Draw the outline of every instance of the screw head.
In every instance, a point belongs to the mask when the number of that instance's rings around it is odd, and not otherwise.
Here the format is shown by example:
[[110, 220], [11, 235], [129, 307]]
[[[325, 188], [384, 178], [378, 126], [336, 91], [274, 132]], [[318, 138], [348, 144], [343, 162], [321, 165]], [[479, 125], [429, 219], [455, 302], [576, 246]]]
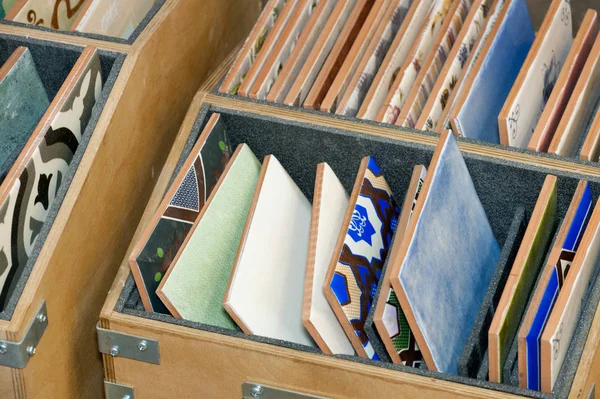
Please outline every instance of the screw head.
[[118, 345], [113, 345], [115, 346], [112, 346], [109, 352], [111, 356], [115, 357], [119, 355], [120, 350]]
[[27, 348], [27, 352], [29, 356], [34, 356], [36, 352], [36, 350], [37, 350], [35, 346], [28, 346]]
[[138, 349], [140, 352], [144, 352], [148, 349], [147, 342], [146, 340], [141, 340], [138, 345]]
[[261, 398], [264, 392], [264, 388], [258, 384], [251, 389], [251, 393], [252, 397], [257, 398]]
[[46, 322], [47, 320], [47, 316], [44, 314], [39, 314], [37, 317], [38, 322], [42, 324]]
[[7, 345], [5, 343], [1, 343], [0, 346], [0, 354], [2, 354], [2, 355], [7, 353], [8, 349]]
[[125, 395], [121, 398], [124, 399], [131, 399], [131, 396], [127, 394], [128, 395]]

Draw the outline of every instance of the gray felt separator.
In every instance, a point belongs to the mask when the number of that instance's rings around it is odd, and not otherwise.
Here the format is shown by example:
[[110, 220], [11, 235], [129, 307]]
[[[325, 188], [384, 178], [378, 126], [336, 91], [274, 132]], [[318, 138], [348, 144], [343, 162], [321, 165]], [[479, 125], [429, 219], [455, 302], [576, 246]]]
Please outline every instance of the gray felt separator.
[[488, 346], [488, 332], [497, 306], [503, 291], [527, 227], [527, 219], [525, 209], [519, 206], [516, 211], [504, 245], [489, 286], [468, 339], [458, 363], [458, 371], [459, 375], [466, 377], [476, 378], [487, 350]]
[[[406, 193], [414, 164], [428, 165], [434, 150], [433, 146], [379, 137], [306, 123], [205, 105], [201, 110], [192, 130], [180, 163], [186, 158], [201, 129], [213, 112], [220, 112], [234, 147], [243, 142], [249, 144], [259, 159], [268, 154], [274, 154], [308, 198], [312, 199], [316, 165], [324, 161], [328, 162], [346, 189], [351, 191], [361, 158], [367, 155], [373, 155], [382, 169], [393, 192]], [[506, 242], [516, 207], [523, 207], [528, 213], [532, 211], [547, 173], [551, 173], [559, 177], [557, 193], [559, 219], [564, 217], [579, 180], [583, 178], [588, 179], [595, 201], [600, 191], [600, 178], [593, 177], [468, 153], [463, 153], [464, 158], [495, 235], [499, 242]], [[600, 297], [600, 281], [595, 278], [593, 287], [585, 305], [571, 345], [571, 350], [564, 363], [553, 394], [549, 394], [527, 390], [504, 384], [497, 384], [482, 380], [446, 374], [351, 356], [334, 356], [339, 358], [368, 365], [519, 395], [536, 398], [567, 398]], [[174, 318], [168, 315], [148, 313], [143, 310], [133, 278], [130, 275], [115, 307], [117, 312], [143, 318], [241, 338], [320, 354], [318, 349], [306, 347], [287, 342], [249, 335], [235, 331]]]
[[[0, 315], [0, 320], [10, 320], [51, 228], [83, 156], [96, 125], [120, 71], [126, 56], [125, 54], [100, 50], [99, 52], [104, 83], [101, 95], [94, 107], [88, 125], [83, 133], [81, 142], [71, 162], [68, 173], [63, 176], [63, 180], [34, 246], [28, 261], [21, 269], [17, 270], [9, 287], [9, 294]], [[17, 46], [25, 46], [29, 47], [43, 83], [50, 98], [54, 97], [81, 53], [83, 49], [82, 47], [10, 35], [0, 35], [0, 56], [4, 57], [7, 51], [12, 52]], [[77, 267], [77, 265], [65, 265], [65, 267]], [[54, 74], [48, 72], [53, 70]]]
[[[357, 122], [362, 124], [418, 134], [433, 137], [439, 136], [439, 134], [426, 131], [419, 130], [373, 121], [360, 119], [355, 117], [344, 116], [315, 110], [269, 102], [260, 100], [222, 93], [217, 90], [224, 78], [223, 77], [210, 94], [222, 97], [288, 110], [309, 114], [328, 117], [334, 119], [353, 122]], [[600, 167], [599, 162], [584, 161], [578, 158], [578, 155], [574, 157], [568, 157], [545, 153], [538, 152], [524, 148], [511, 147], [463, 137], [458, 137], [458, 141], [475, 144], [485, 147], [505, 150], [513, 152], [531, 155], [547, 159], [566, 161], [577, 164], [596, 167]]]
[[1, 19], [0, 24], [9, 25], [19, 27], [25, 27], [31, 29], [39, 30], [47, 32], [59, 33], [72, 36], [76, 36], [122, 44], [132, 45], [141, 33], [164, 4], [167, 0], [156, 0], [156, 2], [128, 39], [123, 39], [118, 37], [74, 31], [61, 31], [42, 26], [11, 21]]
[[488, 380], [489, 372], [489, 352], [486, 350], [483, 357], [480, 367], [475, 378], [479, 379], [480, 380]]

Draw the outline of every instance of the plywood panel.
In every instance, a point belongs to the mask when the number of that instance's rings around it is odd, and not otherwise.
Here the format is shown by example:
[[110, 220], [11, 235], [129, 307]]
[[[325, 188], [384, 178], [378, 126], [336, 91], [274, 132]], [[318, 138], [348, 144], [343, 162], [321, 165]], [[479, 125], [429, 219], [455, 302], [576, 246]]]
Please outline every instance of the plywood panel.
[[[101, 307], [139, 219], [155, 183], [189, 103], [201, 83], [248, 33], [259, 13], [258, 3], [253, 0], [234, 1], [207, 1], [168, 0], [132, 47], [114, 48], [130, 52], [124, 64], [59, 213], [9, 325], [5, 327], [7, 338], [13, 340], [20, 338], [41, 301], [46, 299], [50, 323], [40, 343], [36, 354], [22, 372], [0, 370], [0, 397], [39, 398], [103, 398], [103, 375], [101, 357], [97, 350], [95, 327]], [[51, 32], [42, 32], [57, 41], [69, 42], [74, 37]], [[90, 39], [78, 40], [74, 44], [88, 44]], [[32, 34], [32, 28], [14, 32]], [[11, 378], [13, 393], [9, 392], [11, 384], [3, 384]], [[1, 25], [0, 33], [11, 27]]]
[[[111, 329], [159, 340], [161, 355], [161, 366], [119, 358], [114, 359], [117, 382], [135, 386], [135, 395], [146, 399], [170, 397], [189, 397], [191, 392], [201, 392], [206, 397], [233, 398], [241, 396], [241, 386], [244, 380], [339, 399], [362, 398], [412, 398], [433, 397], [442, 399], [455, 398], [516, 398], [517, 396], [507, 395], [484, 389], [458, 385], [444, 381], [350, 362], [321, 355], [309, 354], [294, 350], [224, 336], [123, 315], [112, 315]], [[166, 372], [169, 377], [164, 378]]]

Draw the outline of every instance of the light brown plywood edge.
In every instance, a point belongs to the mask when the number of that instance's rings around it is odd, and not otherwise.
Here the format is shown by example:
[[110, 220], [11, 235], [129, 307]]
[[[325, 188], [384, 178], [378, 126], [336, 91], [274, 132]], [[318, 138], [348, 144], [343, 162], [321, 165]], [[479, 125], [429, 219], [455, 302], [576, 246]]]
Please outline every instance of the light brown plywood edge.
[[[46, 300], [49, 324], [38, 345], [36, 355], [30, 359], [26, 368], [12, 374], [21, 374], [23, 378], [13, 380], [17, 397], [78, 397], [86, 392], [92, 397], [102, 392], [102, 374], [98, 355], [88, 350], [96, 345], [93, 328], [97, 319], [97, 313], [108, 288], [107, 282], [114, 274], [114, 269], [98, 260], [103, 256], [94, 257], [92, 251], [96, 248], [90, 242], [99, 243], [103, 240], [94, 240], [94, 231], [89, 228], [90, 218], [106, 216], [106, 208], [111, 201], [106, 199], [104, 208], [90, 216], [90, 204], [98, 205], [97, 199], [81, 199], [84, 183], [94, 161], [99, 158], [101, 142], [106, 139], [108, 124], [132, 69], [134, 60], [130, 59], [123, 66], [121, 74], [115, 83], [113, 92], [106, 103], [93, 135], [51, 229], [15, 310], [6, 332], [7, 338], [12, 341], [20, 340], [42, 301]], [[80, 295], [80, 287], [86, 287], [85, 295]], [[86, 193], [107, 191], [88, 189]], [[64, 270], [68, 268], [68, 278]], [[104, 284], [96, 282], [100, 279]]]
[[364, 358], [368, 358], [368, 355], [356, 333], [354, 328], [330, 285], [333, 279], [338, 262], [343, 249], [344, 243], [352, 217], [368, 168], [369, 156], [362, 158], [355, 180], [355, 181], [341, 225], [340, 231], [337, 238], [322, 286], [322, 290], [331, 308], [355, 351], [357, 355]]
[[[230, 68], [235, 58], [241, 47], [241, 42], [235, 48], [227, 57], [210, 75], [201, 86], [199, 92], [211, 92], [216, 89], [221, 79]], [[190, 112], [194, 103], [198, 100], [198, 94], [196, 94], [188, 112]], [[186, 119], [187, 117], [190, 115], [186, 115]], [[189, 130], [186, 132], [189, 133]]]
[[130, 245], [122, 262], [118, 273], [108, 294], [100, 315], [100, 323], [105, 328], [109, 328], [109, 321], [130, 271], [128, 263], [129, 255], [156, 211], [168, 186], [189, 136], [198, 114], [203, 104], [204, 93], [198, 92], [190, 105], [189, 110], [172, 146], [166, 161], [142, 216], [139, 224], [134, 234]]
[[597, 111], [595, 116], [593, 117], [593, 121], [585, 139], [583, 146], [580, 153], [580, 159], [587, 161], [595, 162], [599, 161], [598, 160], [600, 149], [600, 111]]
[[[304, 326], [320, 349], [327, 354], [332, 354], [331, 350], [313, 323], [311, 319], [313, 292], [313, 288], [317, 247], [319, 235], [319, 227], [322, 198], [324, 171], [327, 164], [324, 162], [317, 165], [311, 216], [308, 251], [304, 284], [304, 294], [302, 310], [302, 321]], [[317, 290], [322, 286], [318, 285]]]
[[[126, 256], [102, 312], [102, 325], [118, 331], [159, 340], [161, 348], [161, 366], [105, 356], [107, 379], [125, 384], [135, 385], [137, 394], [145, 398], [157, 398], [188, 395], [195, 391], [218, 397], [240, 397], [241, 383], [246, 380], [342, 399], [377, 396], [386, 397], [393, 393], [399, 397], [474, 398], [517, 398], [493, 391], [371, 366], [331, 357], [294, 350], [121, 314], [113, 311], [129, 272]], [[203, 103], [203, 99], [222, 99], [220, 97], [198, 92], [192, 104], [161, 174], [136, 235], [140, 233], [160, 202], [165, 191], [188, 135], [201, 107], [205, 105], [213, 105], [227, 109], [248, 111], [241, 106], [249, 102], [235, 101], [227, 106], [221, 103]], [[597, 349], [600, 342], [600, 315], [596, 314], [571, 393], [571, 397], [585, 397], [592, 382], [600, 383], [600, 354]], [[349, 130], [373, 130], [369, 124], [346, 123]], [[165, 380], [164, 370], [182, 370], [182, 361], [184, 373]], [[202, 369], [208, 374], [201, 380], [189, 373]], [[494, 158], [506, 158], [506, 151], [493, 149]], [[385, 136], [386, 131], [405, 133], [392, 128], [378, 130], [376, 135]], [[304, 123], [302, 112], [290, 112], [294, 119]], [[408, 141], [414, 137], [420, 140], [431, 137], [414, 134], [401, 139]], [[273, 111], [275, 107], [259, 106], [260, 110]], [[239, 372], [232, 373], [239, 365], [243, 365]], [[325, 122], [333, 118], [322, 117]]]
[[[163, 197], [167, 189], [172, 176], [188, 138], [190, 132], [202, 105], [204, 94], [198, 91], [190, 106], [188, 113], [175, 139], [161, 173], [158, 179], [148, 203], [128, 249], [106, 298], [104, 305], [100, 313], [100, 326], [106, 329], [110, 329], [110, 320], [120, 295], [130, 272], [128, 261], [129, 255], [153, 216]], [[113, 357], [109, 355], [103, 355], [105, 379], [109, 381], [115, 381]]]
[[[189, 103], [202, 81], [249, 31], [259, 12], [258, 4], [252, 0], [246, 0], [248, 6], [232, 7], [230, 1], [209, 1], [197, 2], [169, 0], [140, 36], [120, 72], [82, 160], [6, 332], [8, 340], [19, 340], [42, 300], [47, 300], [49, 326], [41, 340], [35, 357], [13, 379], [17, 397], [100, 397], [102, 393], [102, 367], [97, 347], [95, 328], [99, 312], [143, 209], [140, 205], [148, 200], [162, 166]], [[81, 295], [81, 287], [86, 287], [85, 295]], [[70, 268], [67, 279], [64, 268]], [[66, 281], [61, 286], [55, 281]]]
[[594, 385], [597, 388], [600, 383], [600, 312], [596, 311], [592, 324], [590, 328], [585, 346], [575, 376], [569, 395], [569, 399], [589, 398], [594, 397], [589, 395]]
[[[357, 120], [344, 120], [322, 115], [263, 104], [253, 103], [248, 101], [205, 93], [205, 101], [209, 104], [221, 108], [278, 118], [285, 120], [317, 125], [330, 128], [348, 130], [359, 133], [388, 138], [435, 147], [440, 137], [417, 133], [391, 126], [377, 125]], [[575, 163], [570, 161], [540, 156], [499, 148], [495, 148], [468, 142], [459, 141], [458, 145], [462, 152], [467, 153], [487, 156], [496, 162], [515, 162], [527, 165], [592, 176], [600, 177], [600, 168], [588, 165]], [[552, 173], [549, 169], [547, 173]]]
[[[323, 355], [309, 353], [198, 330], [115, 313], [110, 323], [114, 329], [125, 333], [139, 335], [158, 340], [161, 348], [161, 366], [138, 362], [123, 358], [114, 358], [118, 383], [135, 385], [136, 395], [144, 398], [189, 397], [190, 392], [201, 392], [208, 398], [233, 398], [241, 396], [241, 384], [246, 380], [308, 393], [339, 399], [383, 397], [407, 398], [424, 397], [433, 397], [441, 399], [458, 398], [518, 398], [515, 396], [480, 388], [457, 384], [445, 381], [362, 364]], [[164, 370], [175, 370], [179, 372], [164, 378]], [[203, 378], [198, 378], [197, 370], [204, 370]]]
[[[49, 31], [31, 28], [24, 26], [17, 26], [5, 24], [0, 24], [0, 34], [14, 35], [17, 36], [34, 38], [42, 40], [80, 46], [92, 46], [102, 50], [119, 52], [124, 53], [128, 53], [133, 50], [131, 45], [96, 39], [69, 34], [62, 33], [61, 31]], [[160, 12], [155, 17], [155, 18], [159, 16]]]

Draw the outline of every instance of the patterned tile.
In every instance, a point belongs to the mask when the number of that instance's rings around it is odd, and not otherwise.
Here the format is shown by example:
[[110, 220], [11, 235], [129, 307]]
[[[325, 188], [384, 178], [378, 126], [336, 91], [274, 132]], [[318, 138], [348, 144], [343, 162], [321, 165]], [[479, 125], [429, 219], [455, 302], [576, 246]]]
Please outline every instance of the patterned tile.
[[[82, 139], [82, 135], [92, 114], [92, 110], [102, 90], [102, 81], [100, 59], [95, 49], [87, 47], [84, 51], [70, 75], [50, 106], [52, 113], [44, 115], [50, 120], [40, 122], [33, 134], [36, 138], [22, 152], [20, 157], [0, 189], [0, 289], [2, 289], [2, 301], [8, 293], [6, 281], [10, 283], [13, 276], [24, 267], [32, 253], [36, 241], [60, 187], [64, 176], [69, 171], [69, 166]], [[42, 131], [43, 122], [49, 122], [48, 128]]]
[[197, 142], [159, 207], [150, 224], [146, 227], [129, 260], [145, 309], [151, 312], [168, 313], [167, 309], [157, 296], [155, 292], [185, 239], [231, 157], [232, 152], [225, 126], [219, 114], [213, 114]]
[[339, 253], [339, 257], [331, 263], [324, 290], [328, 300], [350, 339], [359, 356], [376, 359], [377, 357], [364, 330], [364, 326], [382, 271], [390, 246], [392, 236], [396, 228], [400, 211], [381, 171], [373, 158], [367, 157], [363, 161], [342, 229], [343, 241], [339, 241], [335, 253]]

